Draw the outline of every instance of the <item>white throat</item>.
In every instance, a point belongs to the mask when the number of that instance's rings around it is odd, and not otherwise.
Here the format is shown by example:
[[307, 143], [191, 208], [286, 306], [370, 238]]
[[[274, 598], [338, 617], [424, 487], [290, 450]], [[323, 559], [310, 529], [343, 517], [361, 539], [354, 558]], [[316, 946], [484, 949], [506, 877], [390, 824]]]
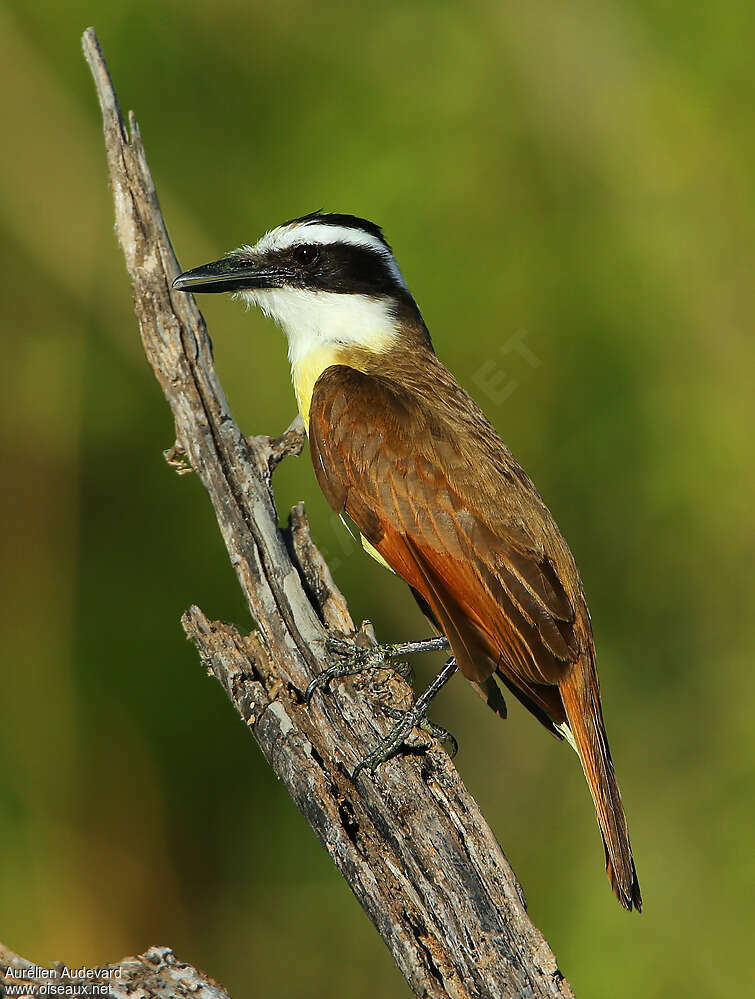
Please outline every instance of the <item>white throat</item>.
[[312, 392], [316, 380], [327, 367], [339, 363], [348, 347], [360, 347], [373, 353], [383, 353], [394, 344], [399, 334], [390, 300], [371, 298], [367, 296], [301, 289], [285, 288], [245, 291], [239, 294], [244, 300], [259, 307], [283, 329], [288, 341], [288, 353], [299, 409], [307, 426]]

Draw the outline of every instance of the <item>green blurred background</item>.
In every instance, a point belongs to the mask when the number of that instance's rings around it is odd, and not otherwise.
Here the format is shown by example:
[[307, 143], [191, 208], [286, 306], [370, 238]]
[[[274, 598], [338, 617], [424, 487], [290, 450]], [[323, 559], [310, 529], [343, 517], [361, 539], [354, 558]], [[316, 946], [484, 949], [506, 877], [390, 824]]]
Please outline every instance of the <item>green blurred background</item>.
[[[171, 418], [140, 349], [123, 263], [114, 238], [98, 107], [78, 43], [83, 28], [95, 24], [124, 106], [135, 109], [176, 249], [184, 267], [204, 263], [285, 219], [319, 207], [364, 215], [383, 224], [444, 359], [479, 400], [545, 495], [580, 563], [594, 621], [609, 730], [631, 825], [647, 912], [628, 917], [611, 898], [588, 794], [574, 757], [515, 706], [503, 726], [459, 679], [433, 712], [461, 741], [458, 764], [524, 884], [531, 911], [580, 997], [743, 996], [752, 937], [753, 851], [754, 424], [755, 104], [752, 3], [711, 0], [686, 7], [653, 0], [349, 4], [173, 0], [0, 4], [2, 353], [2, 730], [0, 734], [0, 940], [35, 961], [103, 962], [164, 942], [223, 982], [233, 994], [382, 999], [409, 994], [390, 956], [183, 635], [178, 617], [191, 602], [246, 629], [251, 625], [200, 483], [169, 471], [160, 453], [173, 442]], [[233, 413], [246, 432], [279, 432], [295, 414], [283, 339], [263, 318], [219, 297], [202, 300]], [[280, 510], [305, 499], [315, 532], [357, 617], [370, 616], [385, 641], [425, 634], [402, 586], [354, 550], [321, 499], [306, 456], [276, 473]], [[418, 666], [420, 684], [434, 664]]]

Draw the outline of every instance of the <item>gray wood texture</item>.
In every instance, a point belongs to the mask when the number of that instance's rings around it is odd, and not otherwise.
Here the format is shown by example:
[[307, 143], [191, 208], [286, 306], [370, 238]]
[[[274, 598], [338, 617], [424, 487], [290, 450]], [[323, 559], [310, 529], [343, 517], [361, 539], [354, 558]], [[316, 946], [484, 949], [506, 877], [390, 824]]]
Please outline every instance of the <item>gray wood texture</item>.
[[[392, 669], [334, 684], [331, 695], [316, 695], [310, 707], [302, 702], [301, 691], [332, 659], [324, 647], [328, 630], [354, 635], [355, 631], [346, 603], [310, 536], [303, 506], [293, 508], [286, 531], [279, 529], [271, 484], [272, 468], [288, 453], [302, 448], [302, 428], [295, 424], [280, 438], [246, 438], [234, 423], [213, 366], [212, 350], [203, 319], [191, 295], [171, 292], [171, 281], [180, 270], [166, 231], [134, 115], [126, 128], [95, 32], [89, 28], [82, 41], [100, 99], [117, 231], [131, 281], [144, 350], [174, 415], [176, 445], [165, 457], [181, 471], [189, 465], [203, 482], [257, 630], [246, 637], [230, 624], [208, 620], [197, 606], [187, 610], [182, 623], [207, 668], [217, 677], [268, 761], [379, 932], [415, 995], [432, 999], [488, 999], [573, 996], [546, 941], [528, 917], [521, 888], [496, 839], [445, 751], [435, 743], [420, 753], [427, 736], [415, 732], [416, 751], [381, 765], [374, 775], [362, 773], [354, 784], [349, 774], [392, 724], [380, 705], [407, 706], [412, 691]], [[374, 641], [368, 627], [355, 634], [360, 642]]]
[[99, 999], [104, 995], [114, 999], [172, 999], [176, 997], [198, 996], [202, 999], [229, 999], [228, 993], [216, 982], [197, 969], [178, 960], [170, 949], [165, 947], [152, 947], [142, 955], [124, 958], [121, 962], [96, 969], [68, 968], [59, 964], [52, 968], [35, 965], [17, 955], [0, 944], [0, 995], [18, 999], [59, 995], [77, 996], [81, 999]]

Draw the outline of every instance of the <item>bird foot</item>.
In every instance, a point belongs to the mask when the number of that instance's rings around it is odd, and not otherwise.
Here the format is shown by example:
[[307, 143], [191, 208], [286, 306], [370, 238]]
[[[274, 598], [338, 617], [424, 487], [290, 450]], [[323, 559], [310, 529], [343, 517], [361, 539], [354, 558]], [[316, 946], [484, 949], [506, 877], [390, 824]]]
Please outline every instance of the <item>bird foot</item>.
[[406, 680], [410, 680], [414, 674], [408, 663], [400, 661], [404, 656], [416, 653], [444, 650], [448, 648], [448, 643], [444, 636], [421, 641], [379, 645], [365, 648], [355, 647], [354, 643], [328, 635], [326, 642], [327, 650], [337, 657], [337, 661], [323, 671], [309, 683], [304, 694], [304, 700], [308, 705], [319, 688], [328, 688], [334, 679], [358, 674], [373, 669], [387, 669], [389, 661], [398, 673]]
[[[362, 760], [358, 763], [352, 775], [353, 781], [362, 771], [373, 772], [382, 763], [396, 756], [400, 751], [413, 729], [420, 728], [433, 738], [450, 744], [452, 757], [458, 750], [458, 744], [455, 738], [446, 730], [426, 719], [426, 713], [432, 700], [455, 672], [457, 668], [455, 660], [452, 656], [425, 691], [419, 696], [408, 710], [404, 711], [383, 705], [383, 710], [390, 716], [398, 719], [397, 723], [388, 735]], [[427, 751], [429, 744], [421, 749]]]
[[429, 744], [415, 746], [411, 748], [423, 752], [431, 749], [433, 739], [448, 745], [450, 750], [449, 755], [453, 758], [458, 751], [458, 742], [448, 730], [430, 721], [426, 716], [427, 706], [416, 703], [408, 710], [402, 710], [383, 705], [382, 709], [388, 716], [397, 719], [397, 723], [384, 739], [362, 760], [358, 763], [352, 774], [354, 780], [363, 770], [372, 774], [381, 763], [386, 762], [399, 754], [413, 730], [419, 729], [429, 736], [431, 741]]
[[[314, 678], [308, 685], [304, 694], [304, 703], [309, 704], [317, 691], [322, 688], [328, 689], [333, 680], [362, 673], [374, 669], [385, 669], [390, 660], [401, 654], [395, 645], [388, 644], [372, 646], [367, 648], [357, 647], [351, 642], [329, 636], [326, 641], [326, 649], [338, 659]], [[411, 668], [408, 663], [396, 662], [394, 668], [404, 679], [409, 680], [412, 676]]]

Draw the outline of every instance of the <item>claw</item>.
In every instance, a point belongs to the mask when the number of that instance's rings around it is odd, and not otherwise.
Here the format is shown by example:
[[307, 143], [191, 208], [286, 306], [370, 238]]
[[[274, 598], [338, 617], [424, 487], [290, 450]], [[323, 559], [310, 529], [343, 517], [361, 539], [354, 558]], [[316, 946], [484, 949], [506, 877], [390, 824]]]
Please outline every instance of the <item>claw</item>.
[[[445, 728], [433, 722], [425, 716], [418, 719], [413, 727], [421, 729], [424, 732], [432, 739], [449, 746], [449, 757], [454, 758], [458, 752], [458, 742], [451, 732]], [[408, 712], [397, 709], [387, 705], [383, 705], [382, 710], [390, 717], [397, 719], [403, 718]]]
[[[385, 669], [390, 660], [418, 652], [437, 651], [448, 648], [448, 640], [443, 636], [418, 642], [381, 645], [364, 648], [355, 647], [352, 643], [329, 635], [326, 641], [326, 649], [342, 659], [324, 670], [310, 681], [304, 693], [304, 701], [308, 706], [317, 690], [328, 687], [334, 679], [358, 674], [370, 669]], [[457, 669], [453, 656], [429, 686], [407, 712], [383, 706], [386, 713], [399, 719], [391, 732], [356, 767], [352, 775], [353, 780], [364, 770], [374, 771], [380, 763], [384, 762], [396, 755], [408, 736], [415, 727], [420, 727], [434, 739], [450, 744], [452, 757], [458, 751], [458, 745], [454, 737], [444, 729], [428, 721], [425, 716], [430, 702]], [[406, 663], [398, 663], [395, 668], [405, 677], [411, 676], [411, 668]]]
[[344, 640], [329, 636], [326, 642], [327, 650], [340, 657], [341, 661], [334, 663], [319, 674], [309, 683], [304, 693], [304, 700], [307, 705], [319, 688], [328, 688], [334, 679], [358, 674], [369, 669], [384, 668], [388, 659], [395, 653], [394, 646], [389, 645], [360, 648]]
[[[352, 780], [356, 780], [357, 776], [363, 771], [373, 773], [379, 765], [397, 756], [408, 737], [415, 728], [422, 730], [434, 740], [451, 745], [449, 756], [454, 757], [458, 751], [458, 743], [454, 736], [444, 728], [431, 722], [415, 709], [405, 711], [383, 706], [383, 710], [390, 716], [400, 719], [398, 723], [384, 739], [362, 760], [356, 766], [352, 774]], [[427, 745], [419, 748], [424, 751], [430, 750], [432, 742]]]
[[364, 651], [361, 647], [357, 646], [351, 641], [337, 637], [336, 635], [328, 634], [325, 640], [326, 649], [335, 655], [346, 657], [352, 654], [356, 651]]
[[393, 728], [386, 738], [382, 740], [379, 744], [356, 765], [352, 774], [352, 781], [354, 781], [362, 771], [373, 773], [381, 763], [386, 762], [399, 754], [401, 747], [414, 726], [406, 727], [403, 722]]
[[304, 693], [304, 703], [309, 706], [314, 695], [321, 686], [329, 689], [331, 678], [326, 670], [314, 678], [308, 685]]
[[[447, 638], [441, 637], [415, 642], [379, 645], [363, 648], [357, 647], [351, 642], [329, 635], [326, 640], [326, 648], [342, 660], [327, 668], [309, 683], [304, 694], [304, 701], [308, 705], [318, 689], [329, 686], [332, 680], [360, 673], [370, 669], [387, 668], [388, 661], [419, 652], [437, 651], [448, 648]], [[412, 668], [408, 663], [401, 661], [394, 664], [396, 671], [406, 680], [410, 680], [413, 676]]]
[[382, 763], [397, 755], [408, 736], [415, 727], [422, 727], [434, 738], [450, 742], [453, 749], [451, 756], [458, 752], [458, 744], [453, 736], [445, 730], [427, 721], [425, 716], [430, 702], [455, 672], [458, 667], [453, 656], [428, 687], [408, 711], [401, 711], [385, 706], [386, 713], [400, 719], [387, 736], [362, 760], [356, 766], [352, 774], [352, 780], [356, 780], [357, 776], [363, 771], [373, 772]]

